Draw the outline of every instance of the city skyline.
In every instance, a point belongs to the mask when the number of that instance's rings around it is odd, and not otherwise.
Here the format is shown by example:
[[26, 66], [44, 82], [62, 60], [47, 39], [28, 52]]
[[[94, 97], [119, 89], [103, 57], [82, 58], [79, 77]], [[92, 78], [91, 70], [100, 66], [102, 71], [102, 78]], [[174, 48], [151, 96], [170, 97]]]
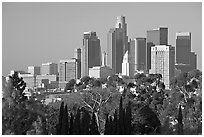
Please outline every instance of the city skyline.
[[[11, 70], [26, 70], [27, 66], [38, 66], [44, 62], [52, 62], [59, 63], [59, 60], [64, 59], [69, 59], [75, 56], [73, 52], [75, 48], [82, 48], [83, 33], [87, 31], [92, 31], [96, 32], [99, 39], [100, 39], [102, 51], [106, 51], [107, 45], [107, 36], [109, 29], [114, 27], [116, 17], [121, 15], [125, 16], [127, 25], [128, 38], [134, 39], [136, 37], [146, 37], [146, 31], [163, 26], [168, 27], [168, 44], [169, 44], [175, 47], [176, 36], [176, 32], [187, 31], [192, 33], [192, 51], [197, 54], [197, 68], [201, 70], [202, 68], [202, 28], [202, 17], [201, 13], [202, 5], [201, 3], [140, 3], [135, 3], [60, 3], [2, 3], [3, 11], [2, 16], [3, 22], [3, 28], [2, 64], [2, 75], [7, 76]], [[110, 12], [110, 15], [104, 14], [103, 7], [108, 7], [106, 12]], [[159, 6], [160, 10], [165, 9], [163, 17], [158, 11]], [[158, 14], [161, 19], [157, 21], [158, 16], [151, 17], [152, 13], [156, 15]], [[141, 9], [145, 13], [139, 12], [140, 16], [135, 16], [139, 13], [132, 11], [140, 11]], [[85, 8], [87, 13], [87, 14], [79, 12]], [[79, 11], [76, 13], [74, 8], [78, 7]], [[180, 20], [180, 16], [185, 13], [187, 15], [182, 17]], [[111, 8], [117, 10], [110, 11]], [[155, 9], [153, 13], [151, 7]], [[86, 6], [93, 7], [91, 8], [86, 8]], [[174, 14], [179, 11], [178, 15]], [[67, 11], [72, 11], [71, 14]], [[96, 11], [94, 12], [93, 6]], [[144, 22], [143, 26], [141, 22]], [[66, 18], [70, 16], [71, 18]], [[164, 16], [166, 12], [166, 16]]]

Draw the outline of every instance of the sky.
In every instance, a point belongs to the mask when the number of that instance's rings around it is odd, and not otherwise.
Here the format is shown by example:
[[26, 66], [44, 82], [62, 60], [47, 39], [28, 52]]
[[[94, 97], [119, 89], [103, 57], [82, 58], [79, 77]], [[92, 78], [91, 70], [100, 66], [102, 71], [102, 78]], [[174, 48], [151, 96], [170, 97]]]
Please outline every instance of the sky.
[[202, 70], [202, 2], [172, 2], [170, 3], [166, 2], [162, 3], [156, 2], [147, 2], [143, 3], [139, 2], [105, 2], [101, 3], [81, 2], [74, 3], [70, 2], [56, 2], [48, 3], [50, 2], [41, 3], [43, 2], [36, 3], [30, 2], [26, 3], [18, 2], [3, 2], [2, 7], [2, 75], [7, 76], [10, 72], [10, 70], [23, 70], [27, 71], [27, 66], [41, 66], [42, 63], [51, 62], [59, 63], [59, 60], [64, 59], [69, 59], [73, 57], [75, 48], [81, 48], [82, 46], [83, 33], [87, 31], [95, 31], [100, 40], [102, 51], [106, 51], [107, 47], [107, 34], [109, 30], [115, 26], [117, 16], [121, 15], [125, 16], [128, 30], [128, 37], [132, 39], [136, 37], [146, 37], [146, 31], [163, 26], [168, 27], [168, 37], [170, 45], [175, 46], [175, 42], [176, 32], [183, 31], [192, 33], [192, 51], [197, 53], [197, 65], [198, 69]]

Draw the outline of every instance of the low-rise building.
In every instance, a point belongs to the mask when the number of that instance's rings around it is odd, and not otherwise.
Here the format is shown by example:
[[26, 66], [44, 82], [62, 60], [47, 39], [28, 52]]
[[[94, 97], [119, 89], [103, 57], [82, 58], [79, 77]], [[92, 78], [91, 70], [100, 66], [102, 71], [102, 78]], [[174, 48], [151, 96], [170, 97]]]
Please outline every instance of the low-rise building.
[[112, 69], [110, 67], [106, 66], [98, 66], [100, 67], [96, 66], [98, 67], [89, 68], [89, 75], [90, 77], [99, 78], [107, 78], [108, 76], [112, 76], [114, 74]]

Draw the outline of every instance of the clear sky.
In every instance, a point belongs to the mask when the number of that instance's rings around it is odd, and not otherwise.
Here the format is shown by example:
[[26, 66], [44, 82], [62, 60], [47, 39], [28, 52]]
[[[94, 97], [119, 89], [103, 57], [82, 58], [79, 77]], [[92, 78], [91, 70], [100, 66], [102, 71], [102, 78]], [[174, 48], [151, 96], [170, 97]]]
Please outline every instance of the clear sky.
[[202, 69], [202, 2], [192, 3], [182, 2], [166, 3], [168, 2], [160, 3], [156, 2], [152, 3], [148, 2], [142, 3], [138, 2], [128, 3], [123, 2], [113, 3], [92, 3], [88, 2], [82, 3], [73, 3], [69, 2], [65, 3], [31, 3], [33, 2], [23, 3], [18, 2], [16, 3], [7, 3], [3, 2], [2, 7], [2, 72], [4, 76], [7, 76], [10, 70], [27, 70], [27, 66], [34, 65], [39, 66], [43, 63], [50, 62], [54, 62], [58, 63], [60, 59], [68, 59], [74, 57], [74, 48], [82, 47], [83, 31], [95, 31], [101, 41], [101, 46], [102, 50], [106, 50], [107, 46], [107, 34], [110, 28], [115, 26], [116, 21], [116, 17], [122, 15], [126, 16], [126, 21], [128, 28], [128, 34], [129, 38], [140, 37], [146, 37], [146, 31], [152, 29], [157, 28], [160, 26], [167, 26], [169, 29], [169, 44], [175, 46], [175, 34], [179, 31], [187, 31], [192, 32], [192, 51], [197, 53], [197, 65], [198, 69]]

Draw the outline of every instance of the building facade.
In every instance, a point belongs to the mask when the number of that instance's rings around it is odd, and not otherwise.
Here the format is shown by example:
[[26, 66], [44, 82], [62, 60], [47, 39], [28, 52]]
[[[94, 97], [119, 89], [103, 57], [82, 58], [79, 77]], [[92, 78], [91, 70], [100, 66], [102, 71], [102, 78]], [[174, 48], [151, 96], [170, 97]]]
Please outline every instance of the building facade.
[[101, 66], [101, 52], [100, 41], [97, 36], [96, 33], [97, 32], [84, 32], [83, 45], [82, 49], [81, 64], [81, 75], [82, 75], [81, 77], [88, 75], [89, 75], [89, 68], [91, 68], [95, 66]]
[[176, 68], [181, 70], [181, 72], [187, 72], [197, 68], [197, 55], [193, 52], [191, 52], [191, 32], [177, 32], [176, 35]]
[[38, 66], [28, 66], [28, 73], [29, 73], [36, 76], [36, 75], [40, 75], [41, 73], [40, 67]]
[[168, 28], [166, 27], [161, 27], [156, 29], [150, 30], [148, 30], [147, 33], [147, 38], [146, 42], [147, 40], [146, 55], [146, 66], [147, 72], [150, 68], [151, 70], [151, 47], [155, 45], [168, 45]]
[[97, 67], [89, 68], [89, 75], [90, 77], [99, 78], [107, 78], [108, 76], [112, 76], [114, 74], [112, 69], [110, 67], [106, 66], [99, 66], [101, 67]]
[[[57, 76], [58, 75], [37, 75], [36, 78], [36, 86], [38, 87], [42, 87], [42, 84], [46, 85], [46, 89], [47, 87], [48, 89], [52, 87], [58, 88], [59, 87], [54, 85], [53, 87], [52, 83], [56, 83], [58, 81]], [[44, 80], [48, 80], [48, 83], [44, 84], [46, 83], [42, 81], [46, 81]]]
[[127, 24], [125, 20], [125, 16], [117, 16], [116, 25], [115, 23], [115, 28], [121, 28], [123, 31], [122, 35], [123, 43], [123, 56], [125, 54], [128, 49], [128, 43], [127, 28]]
[[122, 69], [122, 75], [133, 77], [135, 72], [135, 65], [133, 61], [132, 63], [130, 59], [129, 58], [129, 51], [126, 51], [126, 52], [123, 58]]
[[170, 82], [173, 77], [174, 77], [175, 65], [175, 48], [169, 45], [156, 45], [151, 48], [151, 66], [150, 73], [157, 74], [161, 74], [162, 76], [162, 80], [164, 83], [167, 89], [169, 89]]
[[146, 70], [146, 38], [135, 38], [135, 39], [130, 41], [129, 50], [129, 62], [130, 62], [134, 63], [134, 67], [135, 67], [134, 71], [139, 71], [144, 70], [142, 71]]
[[76, 60], [77, 62], [77, 66], [76, 64], [77, 70], [76, 68], [77, 72], [76, 70], [77, 79], [80, 79], [81, 77], [81, 48], [77, 48], [76, 50], [75, 48], [74, 57]]
[[113, 69], [114, 73], [122, 73], [122, 68], [123, 54], [124, 56], [123, 51], [123, 30], [120, 28], [112, 28], [108, 33], [107, 41], [108, 39], [107, 48], [107, 66], [111, 67]]
[[59, 67], [59, 88], [64, 89], [66, 85], [66, 83], [67, 83], [72, 79], [76, 79], [77, 77], [76, 70], [77, 72], [76, 68], [77, 70], [77, 64], [76, 59], [70, 59], [68, 60], [60, 60]]
[[118, 16], [117, 19], [115, 26], [115, 28], [111, 28], [108, 33], [107, 38], [107, 66], [111, 67], [113, 69], [114, 73], [122, 73], [122, 67], [123, 57], [126, 52], [128, 49], [128, 44], [127, 27], [127, 23], [125, 21], [125, 17], [123, 16]]
[[50, 62], [46, 63], [43, 63], [41, 67], [41, 75], [58, 75], [58, 64]]

